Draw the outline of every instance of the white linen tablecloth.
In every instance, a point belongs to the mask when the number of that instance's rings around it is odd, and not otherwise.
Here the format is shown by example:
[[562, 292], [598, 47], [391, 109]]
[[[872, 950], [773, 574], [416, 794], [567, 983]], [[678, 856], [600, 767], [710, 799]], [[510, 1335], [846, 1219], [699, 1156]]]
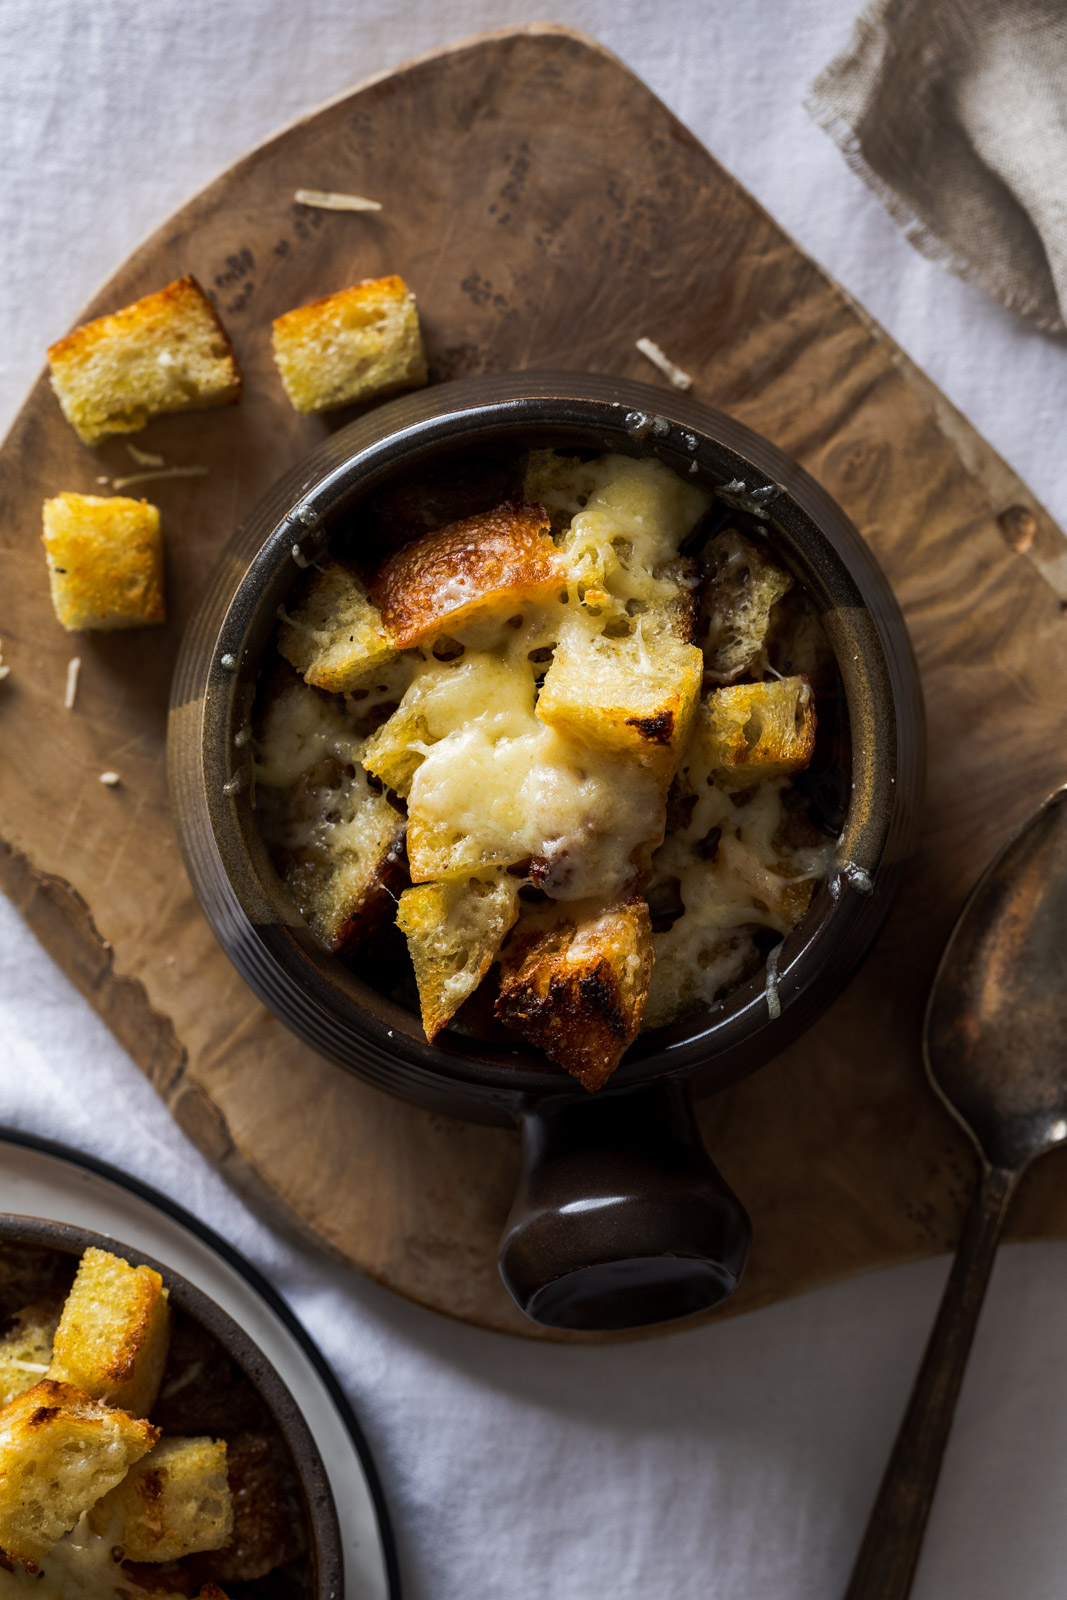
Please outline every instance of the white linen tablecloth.
[[[359, 1411], [385, 1480], [409, 1600], [831, 1600], [841, 1591], [945, 1276], [944, 1260], [857, 1280], [714, 1328], [612, 1349], [555, 1349], [490, 1335], [420, 1310], [316, 1255], [251, 1213], [183, 1138], [132, 1063], [0, 900], [0, 1118], [107, 1158], [180, 1200], [225, 1234], [274, 1280], [322, 1346]], [[198, 187], [282, 123], [407, 56], [482, 29], [533, 20], [519, 0], [349, 0], [3, 0], [0, 10], [0, 424], [8, 426], [52, 341], [135, 244]], [[1063, 450], [1064, 348], [917, 255], [802, 108], [807, 86], [849, 36], [855, 0], [560, 0], [550, 18], [588, 30], [630, 63], [790, 232], [844, 283], [991, 439], [1062, 522], [1067, 522], [1067, 452]], [[1067, 1562], [1067, 1246], [1011, 1246], [1001, 1254], [972, 1361], [915, 1591], [919, 1600], [1063, 1600]]]

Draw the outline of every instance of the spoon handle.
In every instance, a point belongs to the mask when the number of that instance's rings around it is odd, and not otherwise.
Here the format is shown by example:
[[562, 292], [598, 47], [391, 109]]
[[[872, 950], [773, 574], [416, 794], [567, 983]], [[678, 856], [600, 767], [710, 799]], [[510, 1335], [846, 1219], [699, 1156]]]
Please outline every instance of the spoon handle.
[[892, 1453], [871, 1512], [846, 1595], [846, 1600], [905, 1600], [910, 1593], [962, 1381], [1002, 1228], [1017, 1174], [999, 1167], [985, 1171], [967, 1214], [956, 1257]]

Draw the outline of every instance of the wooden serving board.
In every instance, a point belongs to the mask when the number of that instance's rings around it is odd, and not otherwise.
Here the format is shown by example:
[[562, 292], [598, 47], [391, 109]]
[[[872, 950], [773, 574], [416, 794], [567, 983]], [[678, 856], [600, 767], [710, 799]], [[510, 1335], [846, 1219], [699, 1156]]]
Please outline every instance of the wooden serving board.
[[[0, 454], [0, 635], [12, 673], [0, 691], [0, 879], [30, 924], [148, 1074], [184, 1130], [237, 1182], [278, 1204], [340, 1256], [421, 1303], [491, 1328], [547, 1338], [515, 1310], [495, 1275], [495, 1248], [517, 1168], [516, 1136], [436, 1117], [367, 1088], [298, 1044], [253, 998], [217, 948], [186, 883], [168, 811], [163, 764], [167, 689], [179, 637], [216, 551], [266, 487], [340, 420], [300, 419], [287, 406], [269, 358], [269, 321], [283, 310], [367, 276], [400, 271], [418, 294], [434, 378], [513, 368], [573, 367], [655, 380], [633, 341], [649, 335], [693, 375], [695, 395], [738, 416], [800, 460], [846, 508], [883, 562], [909, 619], [929, 704], [930, 778], [922, 845], [900, 903], [861, 975], [819, 1025], [777, 1061], [702, 1107], [709, 1148], [752, 1212], [756, 1241], [744, 1285], [727, 1310], [738, 1313], [842, 1276], [944, 1250], [954, 1241], [973, 1163], [968, 1144], [923, 1085], [918, 1046], [921, 1011], [937, 955], [969, 885], [1009, 832], [1066, 773], [1062, 688], [1067, 679], [1067, 549], [1061, 532], [979, 436], [633, 75], [587, 38], [538, 25], [466, 42], [363, 86], [256, 150], [161, 228], [107, 283], [85, 314], [113, 309], [191, 270], [211, 292], [236, 344], [247, 385], [238, 409], [159, 420], [135, 441], [171, 463], [208, 466], [208, 477], [144, 485], [164, 514], [171, 620], [164, 629], [71, 638], [52, 617], [39, 534], [41, 497], [63, 490], [108, 492], [98, 479], [137, 471], [121, 439], [94, 453], [79, 446], [42, 377]], [[1067, 1237], [1067, 1190], [1060, 1161], [1045, 1160], [1012, 1212], [1015, 1236]], [[357, 192], [382, 202], [380, 214], [311, 212], [292, 203], [298, 186]], [[1038, 536], [1027, 555], [1009, 549], [995, 517], [1015, 502], [1033, 510]], [[68, 658], [83, 661], [76, 708], [62, 707]]]

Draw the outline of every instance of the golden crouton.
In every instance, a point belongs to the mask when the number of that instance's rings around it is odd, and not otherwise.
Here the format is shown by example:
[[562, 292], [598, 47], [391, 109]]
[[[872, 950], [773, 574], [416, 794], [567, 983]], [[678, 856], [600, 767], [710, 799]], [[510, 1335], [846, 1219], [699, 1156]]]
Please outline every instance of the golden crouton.
[[572, 1074], [588, 1091], [599, 1089], [608, 1080], [639, 1028], [653, 969], [651, 922], [646, 902], [638, 897], [575, 921], [565, 916], [546, 930], [525, 934], [521, 923], [502, 956], [500, 994], [495, 1006], [496, 1016]]
[[0, 1406], [6, 1405], [12, 1399], [37, 1383], [47, 1374], [51, 1359], [53, 1342], [63, 1306], [63, 1297], [55, 1293], [47, 1293], [20, 1311], [0, 1343]]
[[225, 1442], [204, 1438], [163, 1438], [90, 1513], [90, 1529], [105, 1534], [114, 1528], [128, 1560], [136, 1562], [160, 1562], [176, 1560], [196, 1552], [220, 1549], [228, 1543], [233, 1533], [233, 1505], [227, 1477], [227, 1448]]
[[656, 772], [666, 788], [691, 729], [701, 684], [703, 661], [700, 650], [667, 634], [636, 629], [632, 635], [616, 638], [568, 632], [560, 639], [535, 707], [540, 720], [583, 745], [627, 753]]
[[428, 883], [406, 890], [400, 898], [396, 921], [406, 938], [417, 980], [423, 1026], [430, 1043], [482, 981], [518, 913], [518, 880], [502, 872], [489, 877], [472, 877], [444, 883]]
[[517, 831], [499, 827], [490, 837], [440, 819], [426, 817], [416, 806], [409, 809], [407, 828], [407, 851], [409, 872], [413, 883], [419, 885], [443, 879], [465, 878], [516, 864], [524, 852]]
[[360, 761], [365, 747], [338, 704], [296, 680], [269, 701], [258, 740], [257, 797], [263, 835], [270, 848], [275, 866], [313, 933], [331, 952], [349, 951], [375, 927], [392, 900], [388, 887], [399, 870], [406, 821], [370, 781]]
[[155, 1402], [169, 1345], [170, 1315], [167, 1292], [158, 1273], [147, 1266], [131, 1267], [128, 1261], [92, 1246], [83, 1255], [55, 1335], [49, 1378], [77, 1386], [95, 1399], [105, 1400], [138, 1416], [146, 1416]]
[[315, 414], [397, 389], [421, 386], [427, 382], [427, 368], [415, 299], [402, 278], [394, 275], [361, 283], [284, 314], [273, 322], [272, 339], [274, 358], [288, 398], [298, 412]]
[[11, 1558], [24, 1564], [39, 1564], [57, 1542], [158, 1441], [159, 1431], [147, 1422], [104, 1404], [69, 1384], [45, 1379], [14, 1399], [0, 1414], [0, 1546]]
[[336, 694], [355, 689], [369, 674], [393, 660], [398, 652], [356, 573], [340, 561], [331, 561], [326, 567], [311, 574], [296, 603], [283, 618], [278, 634], [278, 650], [303, 676], [305, 682]]
[[43, 503], [43, 539], [49, 571], [52, 601], [57, 619], [67, 631], [124, 629], [165, 622], [163, 591], [163, 549], [159, 510], [144, 500], [65, 493]]
[[401, 797], [408, 797], [414, 773], [424, 758], [425, 751], [411, 747], [432, 743], [428, 729], [425, 709], [418, 694], [410, 698], [406, 696], [397, 709], [368, 740], [361, 756], [366, 770]]
[[409, 543], [384, 562], [370, 586], [370, 596], [379, 608], [386, 627], [401, 650], [426, 643], [482, 614], [506, 615], [528, 601], [535, 601], [565, 587], [565, 576], [549, 533], [549, 519], [541, 506], [506, 501], [493, 510], [463, 520]]
[[234, 403], [240, 398], [241, 378], [232, 346], [213, 306], [194, 278], [187, 276], [117, 312], [86, 323], [48, 349], [52, 385], [66, 417], [86, 445], [94, 445], [110, 434], [137, 431], [158, 414], [211, 408]]
[[804, 677], [796, 676], [762, 683], [736, 685], [716, 690], [702, 705], [694, 737], [700, 741], [704, 759], [722, 787], [739, 790], [760, 779], [788, 776], [808, 767], [815, 749], [816, 713], [809, 681]]
[[252, 1582], [303, 1554], [303, 1523], [293, 1477], [271, 1438], [259, 1432], [247, 1432], [229, 1441], [227, 1452], [227, 1473], [233, 1509], [233, 1530], [229, 1542], [221, 1550], [189, 1556], [184, 1563], [198, 1580], [208, 1579], [218, 1583]]
[[760, 654], [768, 629], [772, 607], [792, 586], [794, 578], [767, 558], [759, 548], [732, 529], [726, 529], [711, 544], [705, 559], [709, 608], [704, 620], [703, 639], [706, 673], [713, 683], [729, 683], [749, 669]]
[[656, 603], [650, 607], [653, 617], [663, 625], [668, 633], [684, 643], [694, 643], [697, 620], [700, 579], [698, 563], [691, 557], [679, 557], [656, 570], [657, 587], [661, 590]]
[[[362, 768], [357, 768], [357, 778], [338, 789], [314, 791], [319, 816], [312, 839], [294, 852], [283, 878], [313, 933], [332, 953], [349, 952], [373, 931], [394, 901], [389, 886], [399, 873], [405, 829], [405, 819], [368, 782]], [[323, 797], [329, 810], [322, 816]]]

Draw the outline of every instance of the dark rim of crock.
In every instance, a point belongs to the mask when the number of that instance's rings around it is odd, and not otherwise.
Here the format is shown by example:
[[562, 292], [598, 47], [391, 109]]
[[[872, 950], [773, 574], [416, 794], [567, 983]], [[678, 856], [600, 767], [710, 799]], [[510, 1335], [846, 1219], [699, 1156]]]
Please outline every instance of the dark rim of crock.
[[118, 1255], [133, 1265], [146, 1265], [160, 1273], [173, 1306], [202, 1325], [245, 1373], [266, 1406], [293, 1459], [311, 1541], [307, 1556], [310, 1572], [309, 1594], [324, 1600], [336, 1600], [343, 1594], [343, 1563], [339, 1525], [329, 1481], [317, 1447], [296, 1402], [270, 1361], [238, 1324], [209, 1297], [172, 1268], [140, 1250], [105, 1235], [52, 1220], [9, 1214], [0, 1216], [0, 1241], [38, 1247], [44, 1246], [76, 1257], [92, 1246]]

